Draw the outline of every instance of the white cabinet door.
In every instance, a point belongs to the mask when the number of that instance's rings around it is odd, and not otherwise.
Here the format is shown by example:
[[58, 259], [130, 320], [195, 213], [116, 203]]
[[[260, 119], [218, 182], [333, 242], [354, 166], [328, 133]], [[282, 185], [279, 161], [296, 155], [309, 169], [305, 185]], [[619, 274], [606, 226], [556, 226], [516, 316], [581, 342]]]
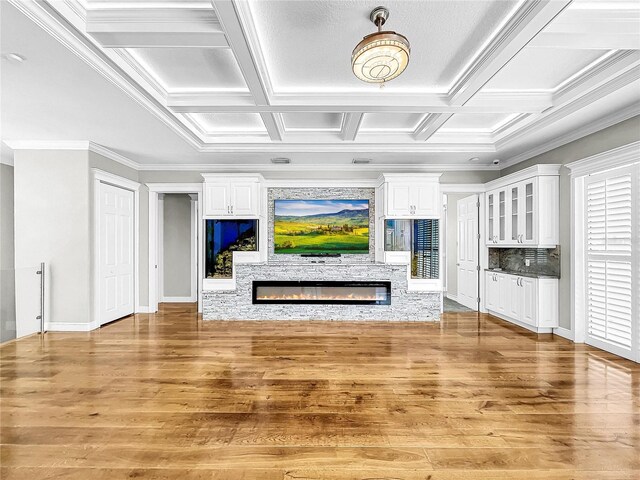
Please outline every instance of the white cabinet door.
[[506, 315], [509, 307], [509, 290], [508, 279], [506, 275], [496, 274], [497, 281], [496, 282], [496, 288], [498, 289], [497, 296], [497, 306], [496, 311]]
[[205, 206], [204, 215], [209, 216], [214, 216], [219, 217], [231, 215], [231, 205], [230, 201], [231, 197], [230, 190], [231, 187], [229, 183], [220, 182], [210, 183], [205, 182], [204, 187]]
[[429, 217], [438, 217], [440, 214], [439, 184], [435, 182], [430, 182], [422, 184], [416, 185], [411, 188], [410, 195], [410, 207], [413, 206], [413, 214], [418, 217], [422, 218]]
[[411, 202], [411, 185], [408, 183], [389, 182], [388, 185], [386, 198], [387, 208], [387, 216], [393, 217], [396, 216], [409, 216], [411, 212], [410, 206]]
[[518, 319], [526, 323], [533, 325], [537, 325], [537, 313], [536, 309], [537, 301], [537, 283], [536, 279], [523, 277], [520, 282], [522, 294], [522, 305], [520, 317]]
[[509, 275], [507, 279], [507, 299], [508, 303], [507, 307], [507, 315], [515, 319], [519, 319], [522, 313], [523, 294], [523, 290], [520, 284], [522, 277], [511, 275]]
[[495, 274], [489, 272], [485, 272], [485, 297], [486, 295], [485, 304], [485, 309], [492, 311], [497, 311], [498, 297], [498, 292], [496, 279]]
[[230, 188], [231, 194], [231, 199], [230, 203], [232, 215], [238, 217], [245, 216], [259, 216], [258, 208], [259, 184], [255, 182], [239, 183], [232, 183]]

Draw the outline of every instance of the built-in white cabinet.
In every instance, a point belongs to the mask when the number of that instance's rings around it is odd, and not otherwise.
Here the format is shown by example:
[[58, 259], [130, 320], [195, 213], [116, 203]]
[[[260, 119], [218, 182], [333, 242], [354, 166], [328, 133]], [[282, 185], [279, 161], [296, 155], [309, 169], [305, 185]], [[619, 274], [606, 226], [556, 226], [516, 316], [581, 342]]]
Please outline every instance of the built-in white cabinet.
[[485, 307], [489, 313], [540, 333], [547, 332], [551, 329], [558, 326], [558, 280], [553, 278], [533, 278], [507, 273], [487, 271], [485, 275]]
[[528, 246], [534, 248], [553, 247], [559, 243], [559, 165], [537, 165], [489, 183], [485, 194], [486, 244], [490, 246]]
[[388, 218], [439, 218], [441, 209], [441, 202], [439, 182], [439, 174], [415, 174], [411, 175], [401, 174], [385, 174], [381, 177], [384, 200], [383, 204], [384, 216]]
[[204, 216], [216, 218], [228, 217], [243, 218], [257, 218], [260, 214], [260, 200], [262, 180], [261, 175], [233, 176], [225, 176], [204, 174], [205, 181], [203, 189], [204, 195]]

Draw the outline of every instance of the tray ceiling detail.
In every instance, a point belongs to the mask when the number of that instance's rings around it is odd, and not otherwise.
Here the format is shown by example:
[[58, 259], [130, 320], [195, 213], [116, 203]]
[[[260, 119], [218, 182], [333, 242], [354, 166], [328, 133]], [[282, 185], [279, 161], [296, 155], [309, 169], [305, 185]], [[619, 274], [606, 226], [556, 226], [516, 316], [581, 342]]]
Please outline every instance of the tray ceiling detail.
[[554, 125], [574, 117], [566, 131], [584, 126], [575, 114], [611, 94], [622, 108], [599, 114], [638, 115], [640, 96], [640, 4], [620, 1], [556, 0], [392, 1], [387, 5], [392, 12], [386, 27], [408, 36], [413, 54], [407, 71], [382, 89], [357, 80], [350, 69], [351, 48], [372, 30], [368, 15], [374, 3], [357, 0], [304, 0], [252, 1], [242, 0], [146, 1], [63, 0], [34, 2], [10, 0], [12, 4], [147, 108], [199, 152], [397, 152], [401, 153], [458, 152], [481, 153], [481, 163], [489, 165], [493, 159], [524, 155], [530, 138], [552, 139]]

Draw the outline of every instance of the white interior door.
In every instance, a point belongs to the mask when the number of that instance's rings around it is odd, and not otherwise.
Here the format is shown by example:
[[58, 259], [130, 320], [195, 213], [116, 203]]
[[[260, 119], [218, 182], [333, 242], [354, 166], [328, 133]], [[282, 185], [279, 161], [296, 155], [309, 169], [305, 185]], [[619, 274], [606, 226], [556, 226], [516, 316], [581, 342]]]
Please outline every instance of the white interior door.
[[459, 303], [474, 310], [478, 309], [478, 261], [478, 229], [479, 225], [478, 212], [478, 195], [472, 195], [462, 199], [457, 202], [457, 230], [458, 234], [457, 245], [457, 276], [458, 280], [457, 297]]
[[134, 313], [134, 192], [102, 183], [101, 182], [99, 200], [99, 221], [100, 229], [99, 234], [100, 324], [104, 324], [114, 320]]

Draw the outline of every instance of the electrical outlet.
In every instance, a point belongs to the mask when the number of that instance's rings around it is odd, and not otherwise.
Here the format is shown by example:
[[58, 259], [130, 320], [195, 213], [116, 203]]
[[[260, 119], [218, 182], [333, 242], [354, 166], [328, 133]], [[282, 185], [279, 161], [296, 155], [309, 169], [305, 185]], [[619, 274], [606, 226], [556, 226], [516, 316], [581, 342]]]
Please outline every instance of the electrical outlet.
[[530, 259], [525, 259], [525, 266], [529, 267], [530, 265]]

